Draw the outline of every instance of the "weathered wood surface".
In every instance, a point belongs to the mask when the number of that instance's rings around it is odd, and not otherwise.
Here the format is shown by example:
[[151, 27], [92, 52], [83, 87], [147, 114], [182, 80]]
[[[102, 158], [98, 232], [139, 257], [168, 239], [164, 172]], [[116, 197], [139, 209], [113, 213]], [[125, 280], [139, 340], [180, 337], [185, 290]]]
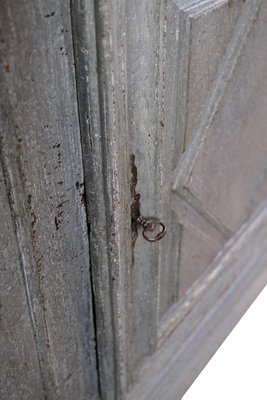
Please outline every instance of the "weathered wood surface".
[[[178, 281], [178, 295], [183, 296], [197, 279], [208, 269], [210, 275], [206, 274], [202, 281], [195, 285], [195, 294], [203, 296], [193, 300], [187, 297], [170, 307], [170, 302], [161, 315], [162, 323], [157, 327], [159, 349], [139, 370], [140, 383], [134, 386], [129, 398], [159, 399], [163, 397], [171, 400], [181, 396], [208, 359], [225, 336], [266, 282], [266, 270], [262, 261], [260, 279], [252, 277], [259, 252], [266, 261], [266, 243], [262, 244], [260, 238], [255, 239], [253, 246], [260, 246], [261, 250], [254, 249], [255, 260], [253, 266], [243, 263], [252, 282], [250, 292], [237, 305], [236, 314], [224, 319], [220, 335], [212, 329], [212, 323], [216, 324], [215, 314], [209, 319], [210, 331], [206, 331], [201, 321], [202, 330], [197, 330], [189, 316], [200, 311], [201, 307], [214, 305], [214, 312], [222, 316], [228, 311], [230, 303], [236, 301], [233, 284], [229, 296], [223, 293], [221, 301], [217, 282], [212, 302], [205, 306], [205, 298], [209, 298], [211, 289], [204, 282], [214, 277], [214, 263], [209, 267], [212, 260], [234, 233], [259, 205], [266, 200], [266, 153], [267, 149], [265, 132], [267, 107], [265, 99], [267, 54], [264, 37], [267, 10], [262, 1], [245, 2], [193, 2], [178, 1], [169, 3], [172, 24], [176, 26], [178, 62], [176, 103], [178, 107], [177, 120], [168, 126], [174, 130], [167, 130], [163, 146], [169, 146], [169, 157], [174, 147], [183, 152], [173, 173], [174, 192], [165, 203], [164, 213], [171, 215], [171, 205], [182, 227], [179, 244], [180, 249]], [[189, 330], [202, 351], [192, 353], [186, 340]], [[171, 78], [168, 74], [168, 55], [167, 51], [165, 86], [171, 85]], [[170, 165], [170, 161], [160, 157], [162, 171]], [[247, 276], [240, 276], [238, 286], [248, 285]], [[171, 97], [165, 97], [166, 107], [176, 101]], [[175, 362], [169, 366], [170, 354], [175, 354]], [[176, 132], [180, 139], [175, 143], [171, 133]], [[203, 337], [210, 335], [211, 344], [205, 343]], [[253, 93], [259, 94], [256, 101], [252, 101]], [[175, 29], [170, 27], [166, 29], [169, 35]], [[165, 285], [161, 290], [164, 299], [166, 292]], [[220, 278], [220, 283], [227, 279], [226, 274]], [[159, 180], [155, 180], [154, 185], [159, 188]], [[161, 273], [159, 283], [165, 283]], [[257, 67], [252, 63], [254, 59], [258, 60]], [[166, 44], [174, 38], [168, 36]], [[169, 90], [170, 96], [174, 96], [174, 91]], [[233, 250], [233, 254], [239, 254], [239, 250]], [[161, 304], [160, 298], [154, 301]], [[199, 313], [200, 320], [205, 316]], [[183, 337], [183, 329], [187, 332]]]
[[[161, 150], [163, 146], [162, 127], [165, 121], [160, 122], [162, 115], [161, 102], [164, 95], [164, 90], [162, 78], [164, 72], [165, 37], [164, 31], [166, 27], [165, 18], [167, 1], [158, 1], [148, 2], [139, 0], [127, 3], [127, 15], [128, 21], [127, 28], [127, 89], [128, 129], [131, 151], [135, 156], [135, 162], [138, 173], [137, 191], [141, 194], [140, 204], [142, 216], [154, 216], [161, 218], [162, 183]], [[128, 385], [134, 380], [135, 372], [144, 356], [153, 352], [156, 345], [157, 334], [158, 304], [159, 275], [161, 260], [160, 245], [154, 246], [144, 240], [141, 233], [136, 242], [134, 250], [134, 258], [129, 285], [130, 304], [127, 304], [127, 312], [129, 316], [127, 323], [128, 329], [127, 367]]]
[[150, 359], [140, 371], [140, 380], [126, 399], [133, 400], [137, 399], [144, 400], [173, 400], [180, 399], [233, 328], [257, 296], [267, 283], [267, 205], [265, 204], [234, 236], [227, 245], [224, 251], [220, 253], [212, 263], [209, 269], [187, 294], [184, 301], [180, 304], [180, 308], [186, 307], [186, 303], [196, 304], [182, 320], [178, 328], [165, 341], [161, 348]]
[[0, 234], [0, 346], [0, 358], [1, 362], [0, 373], [0, 398], [4, 400], [13, 399], [45, 399], [45, 394], [43, 389], [38, 357], [35, 341], [30, 310], [28, 306], [25, 284], [25, 278], [24, 271], [21, 267], [21, 259], [14, 230], [14, 220], [13, 223], [6, 185], [2, 169], [2, 165], [0, 165], [0, 219], [1, 223]]
[[[220, 65], [223, 61], [228, 42], [234, 37], [237, 21], [244, 5], [244, 1], [236, 1], [230, 6], [227, 1], [213, 2], [198, 2], [171, 1], [148, 4], [139, 1], [129, 5], [126, 10], [128, 19], [127, 66], [128, 88], [127, 94], [128, 106], [128, 131], [131, 150], [135, 154], [138, 173], [137, 189], [141, 194], [141, 215], [154, 215], [162, 219], [168, 228], [168, 234], [164, 240], [154, 247], [143, 241], [141, 236], [136, 240], [134, 263], [130, 284], [131, 301], [129, 335], [131, 343], [127, 352], [128, 356], [127, 372], [130, 379], [134, 379], [134, 370], [138, 370], [143, 357], [154, 352], [161, 320], [169, 309], [186, 291], [208, 266], [217, 253], [232, 234], [230, 230], [219, 224], [212, 214], [203, 218], [201, 209], [196, 208], [196, 201], [192, 201], [193, 205], [191, 209], [188, 202], [182, 203], [182, 208], [187, 209], [185, 221], [181, 217], [183, 211], [172, 196], [172, 185], [173, 171], [185, 150], [189, 145], [200, 122], [205, 103], [210, 101], [209, 96]], [[209, 241], [216, 242], [212, 246], [201, 239], [198, 233], [206, 233]], [[193, 218], [196, 212], [196, 219], [189, 223], [191, 230], [187, 232], [189, 219]], [[249, 28], [245, 20], [245, 33]], [[194, 225], [197, 218], [199, 226]]]
[[[226, 224], [196, 196], [192, 196], [187, 180], [198, 154], [202, 151], [202, 139], [218, 109], [234, 70], [239, 68], [238, 59], [246, 44], [250, 30], [256, 23], [260, 1], [247, 2], [237, 1], [199, 1], [113, 2], [105, 0], [95, 3], [96, 36], [94, 42], [95, 65], [90, 55], [93, 20], [89, 3], [73, 3], [74, 36], [79, 105], [85, 163], [93, 165], [91, 180], [101, 177], [86, 191], [91, 224], [91, 240], [97, 238], [91, 252], [96, 261], [93, 267], [94, 287], [98, 311], [97, 322], [101, 387], [106, 398], [124, 398], [132, 386], [134, 399], [136, 381], [142, 378], [142, 363], [149, 369], [151, 365], [150, 357], [160, 345], [164, 352], [166, 337], [179, 330], [179, 324], [197, 303], [191, 302], [177, 302], [209, 266], [212, 260], [236, 230]], [[130, 258], [130, 198], [129, 187], [130, 183], [129, 160], [131, 152], [135, 154], [138, 177], [137, 189], [141, 194], [141, 212], [143, 216], [153, 215], [163, 219], [168, 228], [168, 236], [157, 245], [146, 244], [140, 234], [135, 245], [132, 266]], [[101, 123], [86, 117], [88, 109], [99, 115]], [[85, 89], [84, 77], [88, 73], [88, 89]], [[208, 179], [212, 183], [213, 175], [210, 169]], [[175, 180], [174, 195], [171, 191]], [[115, 352], [115, 361], [112, 357], [111, 352]], [[99, 104], [95, 100], [99, 95]]]
[[[226, 1], [199, 2], [181, 1], [169, 1], [166, 16], [166, 64], [163, 77], [165, 92], [162, 103], [164, 126], [162, 130], [163, 143], [160, 147], [161, 155], [161, 166], [163, 178], [163, 184], [160, 192], [162, 213], [167, 225], [170, 229], [170, 235], [162, 244], [162, 260], [159, 279], [159, 319], [163, 318], [168, 309], [183, 295], [190, 285], [202, 272], [216, 254], [217, 246], [213, 251], [209, 244], [201, 256], [199, 251], [204, 248], [198, 233], [194, 232], [186, 232], [188, 219], [180, 218], [188, 207], [188, 203], [184, 203], [177, 216], [176, 206], [167, 208], [166, 204], [174, 204], [172, 197], [172, 189], [173, 170], [183, 155], [185, 150], [191, 139], [192, 131], [198, 124], [206, 99], [209, 95], [209, 90], [216, 74], [227, 44], [235, 26], [236, 20], [243, 3], [239, 1], [234, 2], [233, 7], [229, 7]], [[186, 269], [182, 268], [184, 256], [191, 256], [193, 263], [186, 261]], [[198, 210], [191, 209], [187, 215], [193, 216]], [[194, 237], [193, 241], [182, 238], [189, 235]], [[206, 257], [207, 252], [207, 262], [203, 264], [201, 259]], [[198, 266], [194, 265], [199, 259]]]
[[[216, 255], [233, 233], [233, 230], [224, 225], [219, 218], [206, 207], [206, 203], [194, 198], [189, 191], [184, 191], [185, 182], [175, 186], [178, 196], [172, 194], [172, 180], [180, 180], [175, 167], [178, 163], [179, 173], [185, 171], [184, 159], [190, 163], [191, 147], [200, 148], [198, 131], [204, 126], [209, 110], [218, 105], [219, 97], [224, 95], [223, 90], [232, 73], [258, 10], [259, 2], [244, 5], [243, 1], [232, 2], [224, 1], [205, 2], [171, 1], [169, 2], [157, 2], [148, 5], [143, 2], [136, 2], [127, 7], [128, 25], [127, 73], [128, 81], [128, 130], [131, 149], [135, 155], [138, 172], [137, 190], [141, 193], [141, 215], [155, 215], [162, 219], [169, 229], [168, 234], [161, 243], [154, 247], [143, 241], [141, 235], [137, 240], [134, 251], [134, 264], [130, 282], [131, 300], [130, 314], [131, 322], [130, 328], [127, 371], [130, 380], [135, 378], [134, 371], [139, 371], [144, 357], [155, 350], [158, 332], [162, 332], [160, 321], [169, 310], [205, 270]], [[213, 173], [211, 168], [201, 182], [204, 191], [206, 178], [212, 187]], [[262, 171], [262, 164], [257, 170]]]
[[[192, 218], [190, 203], [194, 204], [197, 211], [203, 220], [210, 220], [209, 224], [227, 239], [240, 225], [264, 198], [264, 193], [257, 193], [259, 185], [263, 185], [265, 171], [266, 137], [262, 122], [266, 107], [263, 100], [263, 94], [258, 97], [259, 102], [254, 115], [249, 114], [251, 99], [251, 93], [256, 91], [254, 87], [265, 81], [266, 60], [264, 47], [258, 36], [252, 43], [250, 38], [257, 24], [257, 17], [259, 10], [259, 2], [244, 3], [239, 1], [239, 12], [236, 8], [238, 1], [231, 5], [225, 1], [225, 5], [214, 9], [208, 14], [201, 15], [201, 7], [197, 10], [187, 9], [188, 17], [192, 19], [191, 25], [192, 37], [190, 44], [191, 58], [189, 59], [187, 97], [185, 110], [188, 115], [185, 126], [186, 147], [185, 152], [174, 173], [175, 185], [174, 189], [180, 198], [181, 206], [177, 201], [176, 211], [179, 216], [187, 206], [188, 210], [182, 217], [182, 222], [186, 227]], [[205, 269], [205, 265], [197, 271], [186, 263], [180, 263], [180, 294], [184, 294], [196, 277]], [[225, 43], [210, 33], [216, 24], [218, 32], [222, 26], [228, 39]], [[200, 109], [199, 102], [191, 99], [198, 98], [201, 91], [195, 83], [196, 79], [204, 86], [203, 102]], [[261, 60], [256, 71], [252, 72], [251, 61], [257, 55]], [[257, 130], [257, 140], [251, 144], [251, 130]], [[188, 241], [184, 253], [194, 253], [194, 249]], [[214, 242], [215, 236], [204, 227], [203, 234], [207, 233]], [[209, 64], [209, 59], [217, 58], [217, 69], [214, 68], [214, 61]], [[248, 114], [252, 125], [248, 125], [244, 120]], [[188, 198], [181, 202], [184, 192], [188, 193]], [[215, 40], [215, 45], [210, 42], [211, 38]], [[203, 58], [208, 65], [202, 65]], [[214, 256], [219, 249], [214, 248]], [[255, 49], [252, 55], [251, 45]], [[195, 226], [191, 226], [192, 234]], [[235, 18], [239, 13], [238, 22]], [[239, 218], [239, 224], [234, 222]], [[218, 52], [213, 50], [218, 47]], [[247, 125], [246, 131], [243, 124]], [[197, 44], [193, 43], [197, 38]]]
[[74, 43], [78, 101], [84, 162], [86, 198], [90, 227], [90, 244], [96, 316], [96, 328], [101, 399], [123, 399], [126, 391], [126, 379], [125, 360], [127, 353], [125, 342], [127, 338], [125, 320], [128, 316], [125, 310], [127, 293], [126, 286], [130, 282], [129, 273], [131, 261], [130, 169], [130, 154], [127, 143], [126, 113], [125, 52], [125, 18], [124, 1], [72, 1], [73, 39]]
[[[18, 383], [15, 387], [15, 375], [10, 375], [3, 398], [94, 399], [175, 399], [184, 392], [266, 281], [266, 208], [239, 228], [266, 197], [266, 138], [264, 132], [266, 111], [266, 53], [264, 35], [267, 10], [263, 1], [191, 0], [138, 1], [108, 0], [72, 0], [70, 5], [59, 0], [36, 3], [4, 1], [1, 11], [1, 161], [3, 170], [4, 234], [11, 238], [8, 249], [3, 238], [3, 260], [11, 256], [9, 275], [17, 271], [11, 290], [17, 290], [18, 296], [4, 300], [4, 324], [11, 332], [8, 338], [0, 337], [6, 344], [3, 357], [7, 366], [13, 338], [18, 344], [13, 354], [20, 359], [16, 367]], [[160, 217], [167, 226], [168, 234], [159, 244], [149, 244], [139, 234], [133, 250], [131, 232], [130, 153], [135, 154], [142, 215]], [[12, 303], [20, 317], [12, 326], [10, 310]], [[23, 362], [31, 364], [24, 381], [21, 374]], [[35, 382], [26, 393], [25, 386], [32, 376]], [[252, 127], [257, 139], [251, 144]], [[92, 305], [91, 280], [93, 288], [94, 311]], [[94, 322], [96, 326], [97, 350], [95, 343]], [[221, 323], [219, 330], [213, 330], [216, 323]], [[251, 121], [245, 118], [251, 110]], [[6, 273], [4, 282], [12, 279]], [[237, 307], [228, 315], [234, 303]], [[27, 336], [27, 348], [22, 347]]]
[[[24, 1], [2, 1], [0, 19], [1, 29], [1, 82], [0, 98], [1, 110], [1, 158], [8, 199], [8, 204], [4, 192], [0, 192], [6, 210], [9, 206], [14, 234], [5, 229], [10, 229], [8, 220], [0, 223], [5, 235], [9, 235], [10, 249], [14, 254], [9, 263], [5, 259], [5, 268], [11, 276], [14, 269], [19, 267], [14, 264], [14, 257], [19, 254], [17, 262], [21, 265], [13, 282], [9, 282], [18, 293], [17, 299], [12, 292], [3, 302], [4, 318], [10, 318], [10, 335], [2, 334], [1, 345], [6, 346], [4, 363], [1, 362], [1, 374], [6, 381], [1, 391], [2, 399], [98, 399], [98, 389], [90, 280], [89, 246], [84, 198], [84, 179], [75, 83], [74, 62], [71, 35], [71, 22], [69, 4], [61, 1], [32, 2]], [[13, 352], [10, 348], [12, 335], [14, 335]], [[25, 362], [24, 372], [20, 366]], [[23, 383], [29, 387], [26, 392]], [[21, 319], [16, 317], [21, 312]]]
[[[230, 100], [231, 96], [226, 91], [227, 82], [236, 82], [232, 76], [235, 67], [238, 75], [241, 63], [236, 64], [241, 51], [246, 45], [247, 36], [252, 26], [257, 13], [259, 4], [255, 2], [244, 5], [242, 1], [230, 4], [226, 2], [221, 2], [220, 7], [214, 8], [212, 3], [208, 15], [206, 3], [199, 2], [198, 8], [192, 7], [184, 2], [178, 3], [181, 7], [182, 18], [189, 27], [186, 31], [187, 38], [186, 42], [190, 44], [188, 52], [186, 85], [186, 93], [182, 84], [182, 93], [185, 97], [184, 112], [187, 117], [183, 128], [178, 130], [185, 138], [185, 151], [174, 173], [175, 189], [178, 195], [175, 207], [178, 218], [186, 229], [191, 229], [191, 235], [197, 233], [199, 243], [196, 247], [194, 241], [181, 240], [181, 246], [183, 254], [191, 254], [191, 260], [198, 260], [199, 252], [210, 254], [210, 258], [205, 265], [200, 262], [197, 269], [192, 261], [189, 265], [187, 257], [180, 262], [180, 279], [179, 283], [180, 295], [183, 295], [193, 282], [205, 269], [218, 250], [218, 245], [214, 241], [216, 235], [210, 231], [215, 228], [224, 239], [221, 245], [230, 237], [233, 231], [209, 205], [209, 201], [204, 200], [195, 194], [192, 181], [195, 173], [195, 164], [198, 156], [202, 153], [206, 157], [205, 149], [201, 152], [203, 143], [206, 137], [209, 126], [220, 106], [222, 99], [237, 113], [239, 104]], [[209, 152], [217, 167], [218, 173], [228, 186], [232, 184], [233, 176], [229, 171], [225, 176], [222, 171], [226, 160], [217, 161], [218, 150], [222, 155], [230, 153], [229, 159], [233, 160], [248, 152], [255, 158], [254, 152], [244, 143], [243, 148], [236, 149], [236, 155], [230, 150], [224, 132], [220, 135], [225, 147]], [[205, 199], [212, 198], [217, 181], [214, 165], [210, 162], [205, 175], [199, 181], [199, 186], [205, 194]], [[221, 211], [233, 205], [226, 187], [224, 187], [224, 201], [220, 203]], [[223, 129], [228, 131], [233, 137], [237, 136], [225, 115], [225, 125]], [[201, 243], [201, 235], [206, 241], [205, 234], [215, 243], [214, 250], [210, 252], [210, 244]], [[192, 213], [189, 208], [191, 203], [198, 214], [198, 219], [192, 225]], [[236, 205], [240, 203], [242, 196], [242, 191], [234, 193]], [[219, 36], [211, 34], [216, 24], [218, 32], [222, 32]], [[202, 224], [206, 221], [210, 225], [209, 229]], [[250, 195], [254, 197], [254, 191], [250, 187]], [[248, 108], [240, 106], [245, 114]], [[241, 166], [238, 167], [236, 174], [241, 173]], [[260, 176], [262, 173], [262, 166], [257, 171]], [[228, 40], [221, 40], [224, 34]], [[237, 90], [240, 90], [241, 85], [236, 85]], [[198, 228], [203, 225], [202, 233]], [[186, 207], [189, 211], [184, 214]], [[254, 81], [262, 79], [258, 77]], [[216, 184], [212, 180], [216, 179]], [[248, 59], [250, 63], [250, 55]]]

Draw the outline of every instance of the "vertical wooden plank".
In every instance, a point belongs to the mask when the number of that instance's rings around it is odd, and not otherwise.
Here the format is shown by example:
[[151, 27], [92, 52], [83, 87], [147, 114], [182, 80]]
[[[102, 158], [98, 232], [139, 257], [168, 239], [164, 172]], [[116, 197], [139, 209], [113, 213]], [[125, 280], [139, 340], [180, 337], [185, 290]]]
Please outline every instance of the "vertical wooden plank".
[[46, 395], [50, 399], [98, 399], [98, 392], [90, 274], [88, 234], [84, 201], [84, 181], [73, 61], [69, 4], [59, 1], [37, 1], [4, 1], [1, 7], [1, 48], [3, 56], [2, 82], [0, 95], [1, 111], [1, 143], [4, 172], [9, 186], [13, 220], [25, 279], [25, 285], [34, 331]]
[[[103, 0], [96, 2], [72, 2], [72, 11], [80, 122], [82, 127], [84, 162], [88, 166], [86, 174], [86, 193], [90, 218], [91, 250], [93, 257], [93, 277], [95, 294], [99, 361], [101, 372], [102, 397], [110, 399], [125, 398], [126, 383], [133, 381], [134, 369], [143, 356], [149, 353], [155, 345], [158, 313], [158, 246], [152, 248], [140, 238], [134, 252], [135, 263], [132, 265], [130, 204], [130, 153], [135, 152], [140, 180], [138, 188], [142, 195], [143, 213], [157, 213], [154, 182], [156, 177], [160, 177], [158, 165], [155, 172], [152, 167], [153, 161], [160, 159], [160, 150], [155, 146], [154, 142], [160, 133], [153, 131], [161, 128], [156, 121], [159, 113], [157, 87], [159, 39], [158, 24], [163, 18], [159, 18], [160, 2], [152, 4], [138, 2], [135, 6], [131, 2]], [[140, 163], [140, 153], [147, 138], [142, 132], [147, 128], [150, 135], [148, 147], [142, 149], [151, 159], [143, 158], [144, 163]], [[148, 102], [148, 110], [143, 109], [144, 101]], [[145, 177], [146, 166], [150, 176]], [[140, 71], [140, 59], [143, 65]]]
[[28, 400], [45, 399], [45, 394], [43, 389], [41, 372], [34, 338], [34, 333], [27, 303], [27, 298], [24, 285], [24, 281], [23, 270], [21, 270], [21, 261], [14, 233], [9, 201], [7, 195], [5, 182], [1, 163], [0, 165], [0, 219], [1, 223], [0, 236], [0, 358], [1, 362], [0, 369], [0, 398], [3, 400], [15, 399], [13, 400]]
[[159, 243], [162, 262], [160, 263], [159, 280], [159, 319], [161, 320], [166, 311], [178, 300], [179, 284], [180, 251], [181, 243], [181, 226], [174, 211], [169, 207], [165, 206], [171, 204], [172, 187], [172, 172], [179, 159], [184, 148], [184, 138], [182, 128], [185, 118], [183, 111], [184, 93], [182, 87], [186, 86], [187, 66], [187, 48], [183, 42], [186, 38], [187, 26], [181, 18], [179, 9], [174, 1], [168, 1], [166, 13], [164, 22], [166, 26], [164, 34], [165, 50], [165, 58], [163, 72], [161, 78], [164, 90], [160, 100], [162, 117], [159, 119], [162, 135], [160, 146], [162, 154], [162, 173], [161, 186], [159, 192], [160, 201], [164, 222], [167, 228], [167, 234], [164, 240]]
[[126, 390], [125, 367], [126, 348], [124, 343], [127, 339], [125, 326], [127, 286], [129, 282], [129, 270], [131, 263], [131, 227], [130, 204], [130, 184], [129, 169], [130, 155], [128, 150], [127, 135], [126, 85], [125, 81], [126, 67], [125, 1], [98, 0], [98, 2], [80, 0], [72, 2], [72, 16], [79, 112], [85, 170], [85, 185], [87, 206], [90, 222], [90, 252], [91, 256], [96, 315], [96, 328], [101, 398], [106, 399], [124, 399]]
[[[162, 186], [162, 155], [161, 151], [162, 139], [162, 127], [160, 123], [162, 116], [161, 103], [164, 91], [162, 83], [162, 78], [164, 67], [164, 51], [163, 34], [165, 27], [166, 1], [140, 1], [132, 2], [128, 1], [127, 6], [127, 16], [128, 20], [127, 29], [127, 72], [128, 94], [127, 100], [128, 110], [128, 131], [131, 148], [135, 156], [135, 162], [138, 173], [137, 191], [141, 193], [141, 212], [143, 216], [156, 216], [161, 219], [160, 198]], [[152, 244], [145, 241], [140, 233], [134, 248], [134, 264], [132, 268], [131, 279], [129, 289], [131, 307], [129, 309], [127, 369], [129, 384], [135, 379], [135, 374], [143, 357], [152, 352], [156, 344], [158, 312], [158, 281], [160, 257], [158, 244]]]

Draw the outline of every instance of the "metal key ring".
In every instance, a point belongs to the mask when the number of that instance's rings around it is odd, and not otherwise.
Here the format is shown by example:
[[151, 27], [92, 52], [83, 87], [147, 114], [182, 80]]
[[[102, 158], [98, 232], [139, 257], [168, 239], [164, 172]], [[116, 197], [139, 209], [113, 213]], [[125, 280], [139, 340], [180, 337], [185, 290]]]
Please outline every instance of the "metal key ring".
[[[160, 240], [165, 236], [166, 232], [167, 231], [165, 226], [162, 222], [157, 219], [152, 217], [148, 218], [144, 218], [140, 216], [138, 219], [138, 221], [143, 228], [143, 235], [144, 239], [150, 242], [156, 242]], [[156, 227], [161, 227], [161, 231], [157, 233], [155, 237], [151, 237], [147, 235], [148, 230], [149, 232], [154, 231]]]

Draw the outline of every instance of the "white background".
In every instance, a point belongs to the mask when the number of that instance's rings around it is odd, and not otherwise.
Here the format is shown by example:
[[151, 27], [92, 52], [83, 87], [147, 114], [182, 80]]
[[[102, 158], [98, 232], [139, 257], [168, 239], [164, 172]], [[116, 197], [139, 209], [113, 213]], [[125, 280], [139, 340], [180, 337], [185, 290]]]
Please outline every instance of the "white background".
[[261, 293], [222, 345], [184, 396], [182, 400], [267, 400], [267, 286]]

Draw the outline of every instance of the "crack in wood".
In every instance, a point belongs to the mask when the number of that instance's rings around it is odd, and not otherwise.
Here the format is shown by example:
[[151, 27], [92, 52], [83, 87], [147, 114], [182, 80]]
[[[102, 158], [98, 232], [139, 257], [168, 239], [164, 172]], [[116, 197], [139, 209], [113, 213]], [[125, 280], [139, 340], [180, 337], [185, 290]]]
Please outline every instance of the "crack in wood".
[[131, 179], [131, 188], [130, 186], [131, 194], [131, 218], [132, 240], [132, 248], [134, 249], [135, 244], [138, 234], [138, 223], [137, 221], [140, 216], [140, 193], [136, 192], [136, 186], [138, 181], [138, 177], [137, 168], [135, 164], [135, 155], [131, 153], [130, 157]]

